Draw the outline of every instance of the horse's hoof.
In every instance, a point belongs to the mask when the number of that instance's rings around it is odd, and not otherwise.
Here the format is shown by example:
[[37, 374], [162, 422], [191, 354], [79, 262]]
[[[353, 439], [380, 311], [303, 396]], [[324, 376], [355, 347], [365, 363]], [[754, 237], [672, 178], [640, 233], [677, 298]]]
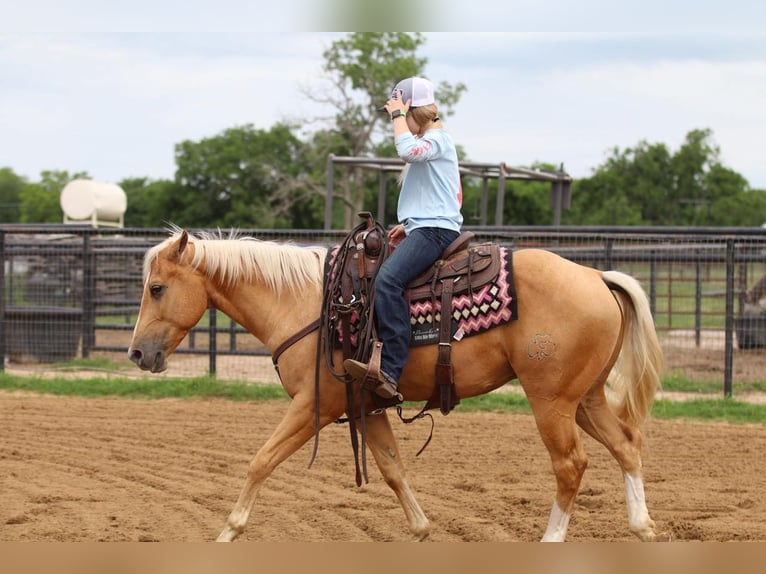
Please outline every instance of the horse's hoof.
[[664, 532], [656, 533], [654, 531], [636, 535], [644, 542], [668, 542], [672, 541], [672, 536], [670, 532]]
[[239, 532], [227, 525], [222, 531], [217, 538], [215, 542], [232, 542], [236, 539], [239, 534]]

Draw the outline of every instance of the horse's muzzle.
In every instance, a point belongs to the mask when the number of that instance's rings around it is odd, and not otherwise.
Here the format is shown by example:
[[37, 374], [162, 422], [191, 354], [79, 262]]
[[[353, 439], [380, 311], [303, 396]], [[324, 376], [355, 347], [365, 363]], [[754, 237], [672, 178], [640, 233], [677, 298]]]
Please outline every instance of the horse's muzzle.
[[141, 369], [150, 371], [153, 373], [157, 373], [167, 370], [167, 365], [166, 354], [162, 351], [157, 351], [153, 353], [145, 353], [137, 348], [131, 348], [128, 352], [128, 358]]

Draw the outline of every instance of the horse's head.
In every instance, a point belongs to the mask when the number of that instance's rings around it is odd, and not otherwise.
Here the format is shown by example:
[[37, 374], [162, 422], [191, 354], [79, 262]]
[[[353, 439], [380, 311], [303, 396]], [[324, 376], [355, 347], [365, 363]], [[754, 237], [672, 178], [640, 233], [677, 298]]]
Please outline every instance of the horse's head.
[[192, 327], [196, 325], [208, 307], [208, 299], [204, 274], [190, 265], [194, 248], [185, 230], [147, 252], [144, 267], [144, 286], [140, 308], [128, 354], [129, 358], [141, 369], [159, 373], [167, 368], [167, 358], [177, 347]]

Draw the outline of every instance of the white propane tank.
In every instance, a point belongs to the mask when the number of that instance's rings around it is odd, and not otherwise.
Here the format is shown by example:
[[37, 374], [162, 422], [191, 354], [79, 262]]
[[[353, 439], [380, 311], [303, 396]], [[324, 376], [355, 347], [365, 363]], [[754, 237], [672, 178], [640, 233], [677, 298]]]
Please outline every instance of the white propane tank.
[[127, 204], [126, 195], [122, 188], [115, 184], [82, 179], [76, 179], [68, 183], [60, 193], [60, 204], [64, 214], [64, 223], [75, 224], [89, 223], [94, 227], [113, 227], [122, 228]]

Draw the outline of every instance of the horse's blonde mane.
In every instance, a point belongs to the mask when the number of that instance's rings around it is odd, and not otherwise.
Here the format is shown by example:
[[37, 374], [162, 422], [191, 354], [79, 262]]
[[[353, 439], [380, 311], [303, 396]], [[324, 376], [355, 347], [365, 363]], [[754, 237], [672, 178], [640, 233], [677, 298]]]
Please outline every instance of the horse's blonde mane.
[[[258, 277], [277, 293], [287, 290], [297, 292], [308, 284], [321, 285], [323, 280], [323, 265], [326, 255], [327, 249], [323, 247], [305, 247], [294, 244], [266, 241], [247, 236], [239, 236], [238, 231], [232, 229], [226, 237], [220, 230], [216, 233], [200, 232], [194, 235], [189, 232], [189, 243], [194, 246], [194, 254], [191, 261], [193, 267], [203, 269], [208, 277], [218, 276], [222, 284], [231, 285], [241, 281], [249, 282]], [[148, 276], [151, 263], [163, 249], [180, 237], [181, 231], [172, 227], [170, 237], [147, 252], [144, 267], [144, 277]]]

